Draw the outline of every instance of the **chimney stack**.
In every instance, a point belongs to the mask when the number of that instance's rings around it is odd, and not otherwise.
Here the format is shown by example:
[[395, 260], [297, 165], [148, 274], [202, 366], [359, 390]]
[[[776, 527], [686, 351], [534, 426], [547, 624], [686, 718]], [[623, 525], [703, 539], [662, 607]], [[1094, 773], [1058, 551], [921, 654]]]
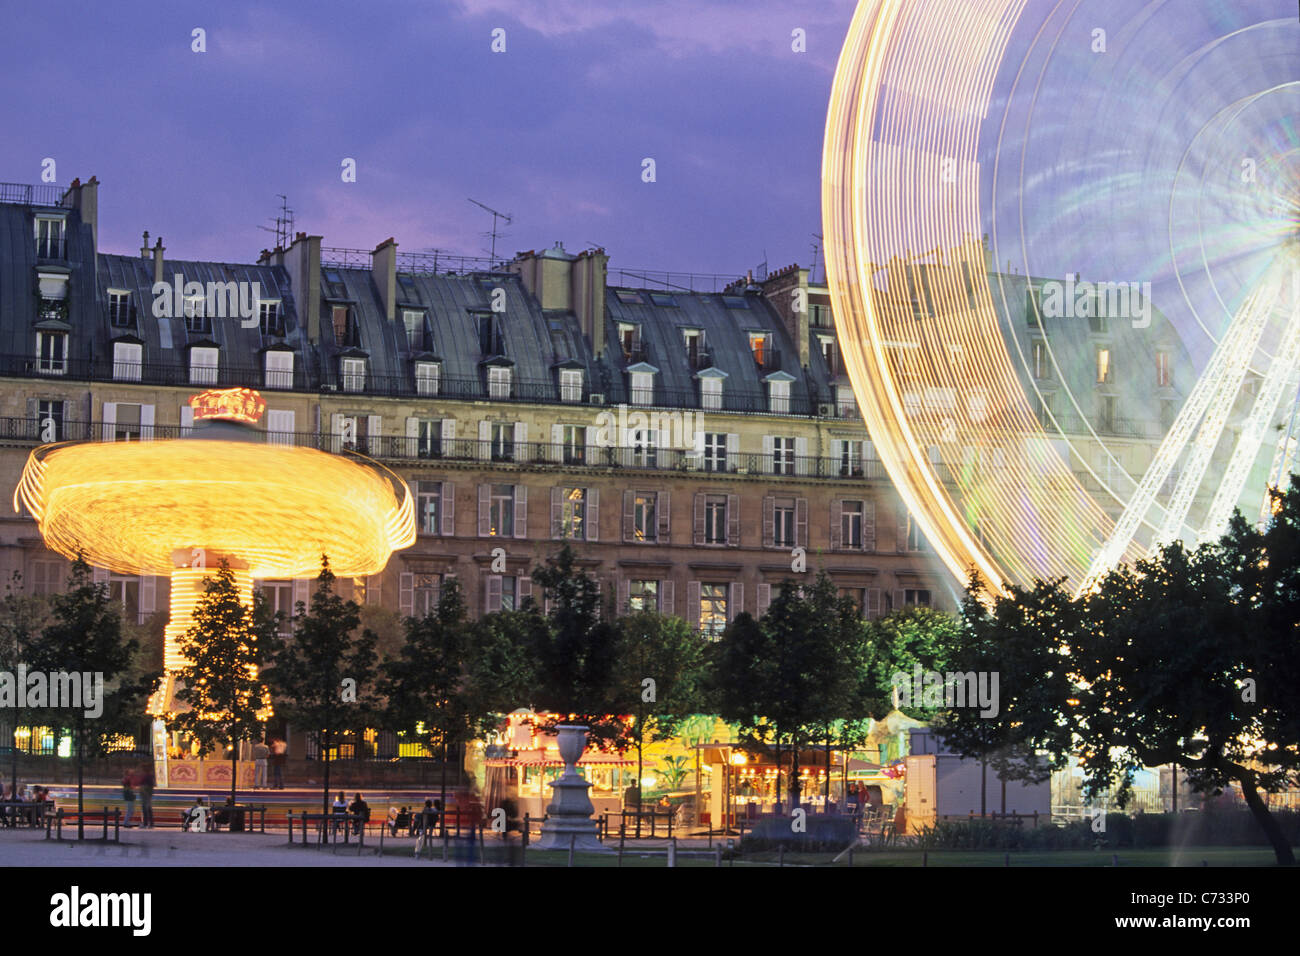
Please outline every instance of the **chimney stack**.
[[149, 233], [146, 229], [142, 234], [141, 258], [147, 260], [150, 256]]
[[320, 293], [321, 271], [321, 236], [310, 236], [300, 231], [283, 255], [283, 264], [288, 274], [299, 322], [306, 326], [309, 343], [316, 344], [320, 341], [321, 304]]
[[154, 281], [155, 284], [165, 282], [164, 275], [164, 247], [159, 236], [153, 249]]
[[386, 318], [391, 322], [395, 317], [396, 287], [396, 255], [397, 245], [393, 237], [389, 237], [372, 251], [371, 258], [372, 277], [379, 291]]

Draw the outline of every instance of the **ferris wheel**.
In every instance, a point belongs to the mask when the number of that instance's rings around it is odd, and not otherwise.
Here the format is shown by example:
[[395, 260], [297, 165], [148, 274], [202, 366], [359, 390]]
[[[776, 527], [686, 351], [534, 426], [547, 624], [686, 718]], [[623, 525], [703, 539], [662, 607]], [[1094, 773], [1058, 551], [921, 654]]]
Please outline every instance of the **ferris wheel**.
[[1294, 466], [1300, 406], [1300, 10], [1285, 0], [862, 0], [845, 41], [830, 97], [823, 164], [823, 213], [828, 275], [841, 350], [869, 431], [901, 496], [940, 557], [960, 579], [973, 570], [995, 586], [1064, 576], [1079, 590], [1109, 569], [1177, 539], [1193, 545], [1222, 535], [1236, 507], [1253, 517]]

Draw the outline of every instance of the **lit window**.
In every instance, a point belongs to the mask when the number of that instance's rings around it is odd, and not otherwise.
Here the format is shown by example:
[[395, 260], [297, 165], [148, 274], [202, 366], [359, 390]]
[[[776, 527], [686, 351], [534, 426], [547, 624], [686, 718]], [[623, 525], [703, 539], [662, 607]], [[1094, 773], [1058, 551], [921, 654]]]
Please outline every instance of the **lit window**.
[[563, 537], [581, 540], [585, 538], [586, 494], [586, 489], [580, 488], [567, 488], [563, 490], [562, 499], [561, 524]]
[[633, 517], [633, 527], [634, 539], [639, 542], [653, 542], [657, 540], [657, 493], [639, 493], [634, 496]]
[[713, 640], [720, 639], [728, 621], [728, 585], [724, 583], [701, 583], [700, 628], [703, 634]]
[[489, 504], [489, 536], [513, 537], [514, 532], [514, 485], [491, 485]]
[[629, 584], [629, 595], [628, 608], [630, 612], [643, 611], [657, 612], [659, 608], [658, 597], [658, 580], [631, 580]]
[[768, 336], [764, 333], [755, 333], [751, 332], [749, 335], [749, 345], [756, 364], [761, 367], [764, 366], [768, 343]]
[[1102, 348], [1096, 350], [1096, 380], [1097, 384], [1109, 384], [1112, 380], [1111, 351], [1107, 348]]

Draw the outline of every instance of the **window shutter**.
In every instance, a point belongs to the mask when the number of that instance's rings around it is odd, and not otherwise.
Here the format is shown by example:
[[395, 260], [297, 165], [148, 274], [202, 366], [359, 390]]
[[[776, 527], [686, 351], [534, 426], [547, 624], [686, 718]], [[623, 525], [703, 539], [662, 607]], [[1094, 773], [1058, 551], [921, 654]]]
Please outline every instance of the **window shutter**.
[[551, 530], [550, 535], [552, 539], [558, 539], [562, 537], [563, 488], [554, 485], [551, 490]]
[[490, 528], [490, 516], [489, 505], [490, 485], [481, 483], [478, 487], [478, 536], [483, 537], [489, 536]]
[[96, 566], [92, 567], [92, 583], [96, 585], [107, 585], [109, 581], [109, 573], [107, 569]]
[[179, 419], [183, 434], [187, 433], [193, 426], [193, 407], [187, 404], [180, 406], [180, 412]]
[[491, 422], [484, 420], [480, 420], [478, 430], [478, 439], [479, 443], [477, 457], [484, 459], [489, 459], [491, 455]]
[[103, 405], [102, 417], [103, 423], [103, 441], [113, 441], [115, 436], [116, 412], [116, 403], [105, 402]]
[[863, 504], [863, 525], [862, 548], [863, 552], [874, 552], [876, 548], [876, 535], [875, 502], [867, 499]]
[[156, 577], [149, 575], [142, 575], [140, 579], [139, 594], [139, 623], [143, 624], [147, 618], [155, 612], [156, 604]]
[[489, 575], [486, 582], [485, 595], [485, 613], [492, 613], [501, 610], [502, 581], [500, 575]]
[[674, 583], [672, 579], [664, 579], [659, 582], [659, 610], [661, 614], [668, 615], [674, 614]]
[[556, 462], [563, 462], [563, 426], [558, 424], [551, 425], [551, 435], [550, 442], [552, 447], [549, 449], [548, 460]]
[[658, 527], [658, 541], [662, 544], [668, 544], [670, 540], [670, 530], [671, 526], [670, 515], [670, 492], [665, 491], [657, 493], [656, 512]]
[[726, 447], [727, 451], [727, 466], [726, 470], [732, 472], [736, 471], [739, 466], [739, 433], [728, 433]]
[[594, 466], [598, 464], [598, 455], [596, 439], [596, 429], [591, 426], [587, 426], [584, 430], [585, 448], [585, 460], [588, 466]]
[[705, 495], [697, 492], [694, 496], [693, 539], [695, 546], [703, 545], [705, 541]]
[[617, 612], [620, 615], [629, 613], [629, 601], [630, 583], [626, 576], [620, 576], [618, 583]]
[[527, 485], [514, 485], [514, 538], [527, 538]]
[[688, 581], [687, 606], [688, 622], [697, 628], [700, 626], [701, 608], [701, 586], [699, 581]]
[[599, 489], [589, 488], [586, 493], [588, 498], [585, 525], [586, 541], [599, 541]]
[[634, 514], [635, 492], [629, 490], [623, 492], [623, 541], [630, 542], [634, 540]]
[[406, 446], [404, 450], [404, 457], [416, 457], [419, 452], [419, 419], [415, 417], [408, 417], [406, 420], [405, 435], [406, 441]]
[[731, 547], [738, 547], [740, 543], [740, 512], [738, 495], [727, 495], [727, 519], [728, 523], [727, 534], [727, 544]]
[[830, 443], [832, 460], [833, 458], [831, 474], [836, 475], [840, 474], [843, 460], [843, 450], [844, 444], [843, 440], [837, 439], [832, 439]]
[[532, 583], [531, 578], [527, 575], [521, 575], [516, 578], [517, 602], [519, 607], [522, 607], [523, 603], [532, 596]]
[[445, 456], [452, 456], [453, 452], [452, 445], [455, 440], [455, 430], [456, 422], [454, 418], [444, 418], [441, 422], [441, 431], [442, 453]]
[[453, 482], [443, 481], [441, 485], [440, 505], [442, 512], [441, 517], [442, 535], [449, 537], [454, 536], [454, 507], [455, 503], [454, 486]]
[[380, 415], [369, 415], [367, 423], [367, 453], [373, 455], [382, 455], [382, 420]]
[[895, 589], [893, 592], [893, 610], [897, 611], [900, 610], [904, 607], [905, 599], [905, 593], [903, 589]]
[[867, 613], [868, 617], [873, 618], [878, 617], [880, 612], [881, 590], [878, 588], [867, 588]]
[[366, 583], [366, 604], [382, 606], [382, 590], [383, 574], [368, 575]]
[[770, 604], [771, 596], [771, 585], [767, 583], [761, 583], [757, 585], [757, 599], [756, 616], [760, 618], [765, 614]]
[[728, 604], [728, 621], [734, 621], [737, 616], [744, 611], [744, 585], [740, 582], [735, 582], [729, 585]]
[[774, 436], [768, 434], [762, 435], [762, 446], [763, 460], [762, 471], [769, 473], [775, 473], [776, 469], [776, 463], [774, 457]]
[[904, 552], [906, 548], [907, 528], [907, 510], [905, 505], [899, 504], [896, 509], [896, 552]]
[[795, 504], [795, 512], [796, 532], [795, 541], [797, 546], [808, 548], [808, 502], [806, 498], [797, 498]]
[[839, 550], [842, 545], [842, 500], [833, 498], [830, 508], [830, 550]]
[[154, 439], [155, 406], [151, 404], [140, 406], [140, 422], [141, 426], [140, 435], [141, 440], [150, 440]]
[[762, 526], [762, 539], [763, 547], [774, 547], [774, 509], [775, 497], [766, 495], [763, 499]]
[[404, 617], [413, 617], [413, 584], [414, 574], [410, 572], [402, 572], [399, 578], [399, 612]]
[[300, 602], [309, 607], [310, 602], [309, 591], [309, 579], [303, 578], [293, 579], [292, 586], [293, 616], [297, 614], [297, 607]]
[[524, 449], [521, 447], [527, 443], [528, 427], [526, 422], [520, 421], [514, 423], [514, 442], [516, 446], [516, 456], [521, 460], [524, 456]]
[[807, 439], [803, 437], [795, 437], [795, 473], [800, 476], [809, 474], [809, 463], [807, 459]]

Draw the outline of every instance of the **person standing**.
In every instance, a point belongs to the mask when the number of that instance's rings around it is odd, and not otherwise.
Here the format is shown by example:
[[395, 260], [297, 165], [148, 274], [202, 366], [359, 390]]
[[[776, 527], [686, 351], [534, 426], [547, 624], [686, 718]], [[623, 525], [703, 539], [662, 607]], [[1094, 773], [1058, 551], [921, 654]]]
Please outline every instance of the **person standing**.
[[135, 804], [134, 773], [128, 768], [124, 773], [122, 780], [123, 791], [122, 795], [126, 808], [125, 818], [123, 822], [123, 828], [131, 828], [134, 814]]
[[281, 738], [275, 737], [272, 741], [270, 749], [270, 760], [273, 773], [273, 785], [275, 789], [284, 789], [283, 772], [287, 754], [287, 742]]
[[141, 828], [153, 828], [152, 799], [155, 783], [155, 779], [151, 761], [146, 763], [142, 766], [139, 778], [139, 789], [141, 801]]
[[265, 789], [267, 785], [267, 768], [269, 749], [264, 741], [258, 739], [253, 748], [253, 755], [255, 772], [253, 785], [254, 789]]

